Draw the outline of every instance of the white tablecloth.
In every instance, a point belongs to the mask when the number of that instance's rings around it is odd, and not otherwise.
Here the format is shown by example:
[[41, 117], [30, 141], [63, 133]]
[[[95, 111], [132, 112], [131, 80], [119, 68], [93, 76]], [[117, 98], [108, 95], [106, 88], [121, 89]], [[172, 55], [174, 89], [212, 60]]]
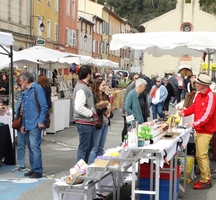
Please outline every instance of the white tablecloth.
[[67, 127], [67, 128], [69, 127], [70, 115], [70, 99], [61, 99], [59, 100], [53, 101], [52, 104], [53, 111], [54, 112], [50, 113], [50, 119], [51, 121], [50, 126], [47, 130], [46, 128], [46, 132], [51, 133], [55, 133], [58, 131], [62, 130]]
[[[177, 143], [181, 141], [180, 137], [183, 139], [182, 143], [184, 147], [186, 146], [189, 140], [190, 136], [191, 128], [187, 128], [186, 130], [184, 129], [178, 129], [182, 131], [182, 132], [179, 136], [174, 139], [168, 139], [166, 140], [162, 139], [157, 142], [154, 144], [147, 146], [143, 147], [143, 149], [156, 151], [159, 152], [160, 152], [160, 157], [159, 164], [160, 162], [160, 167], [163, 168], [164, 163], [164, 159], [163, 156], [165, 155], [165, 151], [167, 152], [167, 156], [166, 158], [169, 162], [176, 152]], [[148, 157], [144, 156], [145, 157], [147, 158]]]
[[[3, 122], [4, 124], [8, 124], [9, 126], [11, 138], [12, 144], [13, 142], [13, 135], [12, 120], [12, 116], [4, 115], [5, 116], [0, 116], [0, 122]], [[17, 136], [17, 132], [15, 129], [15, 138]]]

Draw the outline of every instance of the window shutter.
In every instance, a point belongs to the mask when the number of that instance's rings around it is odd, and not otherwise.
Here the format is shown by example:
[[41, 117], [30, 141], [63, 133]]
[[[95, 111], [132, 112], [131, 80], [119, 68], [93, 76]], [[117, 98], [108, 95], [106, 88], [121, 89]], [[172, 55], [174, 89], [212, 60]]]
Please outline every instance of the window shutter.
[[72, 46], [75, 47], [76, 45], [76, 31], [72, 30], [72, 38], [73, 36], [72, 41]]

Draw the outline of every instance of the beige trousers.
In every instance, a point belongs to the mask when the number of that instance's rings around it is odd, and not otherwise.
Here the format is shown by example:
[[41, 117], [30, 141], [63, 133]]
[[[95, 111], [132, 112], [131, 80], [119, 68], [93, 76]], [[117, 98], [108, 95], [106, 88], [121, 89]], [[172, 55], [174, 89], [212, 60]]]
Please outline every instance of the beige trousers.
[[207, 182], [210, 180], [211, 180], [210, 167], [208, 152], [209, 148], [209, 144], [211, 139], [213, 135], [213, 134], [195, 133], [194, 138], [196, 149], [196, 158], [200, 171], [200, 182], [206, 183]]

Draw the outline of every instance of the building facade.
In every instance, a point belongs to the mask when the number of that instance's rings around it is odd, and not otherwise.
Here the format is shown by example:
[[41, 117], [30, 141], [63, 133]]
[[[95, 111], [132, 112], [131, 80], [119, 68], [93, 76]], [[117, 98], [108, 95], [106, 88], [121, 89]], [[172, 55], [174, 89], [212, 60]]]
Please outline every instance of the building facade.
[[0, 0], [0, 31], [5, 32], [9, 32], [13, 34], [13, 37], [15, 41], [13, 47], [15, 51], [18, 51], [26, 48], [32, 43], [32, 39], [30, 35], [30, 23], [29, 18], [31, 10], [32, 2], [28, 0], [9, 0], [11, 1]]
[[[216, 17], [201, 10], [200, 5], [198, 0], [191, 0], [189, 4], [187, 0], [178, 0], [177, 4], [175, 9], [160, 16], [152, 20], [142, 24], [141, 25], [146, 32], [174, 31], [216, 31]], [[156, 72], [160, 75], [173, 72], [180, 73], [184, 75], [197, 74], [200, 72], [200, 68], [202, 61], [201, 57], [199, 58], [188, 55], [183, 55], [180, 57], [174, 57], [167, 55], [158, 58], [151, 56], [146, 53], [144, 54], [143, 73], [150, 75]]]
[[62, 51], [70, 52], [76, 54], [78, 54], [78, 36], [77, 32], [78, 10], [78, 0], [66, 0], [68, 1], [63, 0], [59, 0], [59, 20], [58, 18], [59, 24], [58, 35], [58, 39], [55, 45], [55, 49]]

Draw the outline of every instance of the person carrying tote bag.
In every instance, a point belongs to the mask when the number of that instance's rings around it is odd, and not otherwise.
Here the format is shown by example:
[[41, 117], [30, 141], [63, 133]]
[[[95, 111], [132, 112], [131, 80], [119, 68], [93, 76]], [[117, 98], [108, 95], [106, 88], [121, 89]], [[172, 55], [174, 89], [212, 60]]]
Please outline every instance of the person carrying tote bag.
[[[16, 125], [17, 125], [16, 130], [17, 128], [17, 157], [18, 165], [16, 168], [12, 169], [12, 172], [15, 172], [26, 171], [25, 165], [25, 147], [26, 141], [27, 139], [26, 134], [22, 134], [20, 130], [22, 123], [23, 105], [23, 98], [24, 88], [22, 88], [21, 83], [20, 77], [17, 77], [16, 82], [19, 89], [20, 90], [18, 94], [16, 105], [16, 113], [14, 118], [16, 122], [16, 119], [19, 119], [21, 123], [20, 126], [19, 128], [18, 126], [18, 121]], [[15, 125], [13, 121], [14, 126], [15, 128]]]

